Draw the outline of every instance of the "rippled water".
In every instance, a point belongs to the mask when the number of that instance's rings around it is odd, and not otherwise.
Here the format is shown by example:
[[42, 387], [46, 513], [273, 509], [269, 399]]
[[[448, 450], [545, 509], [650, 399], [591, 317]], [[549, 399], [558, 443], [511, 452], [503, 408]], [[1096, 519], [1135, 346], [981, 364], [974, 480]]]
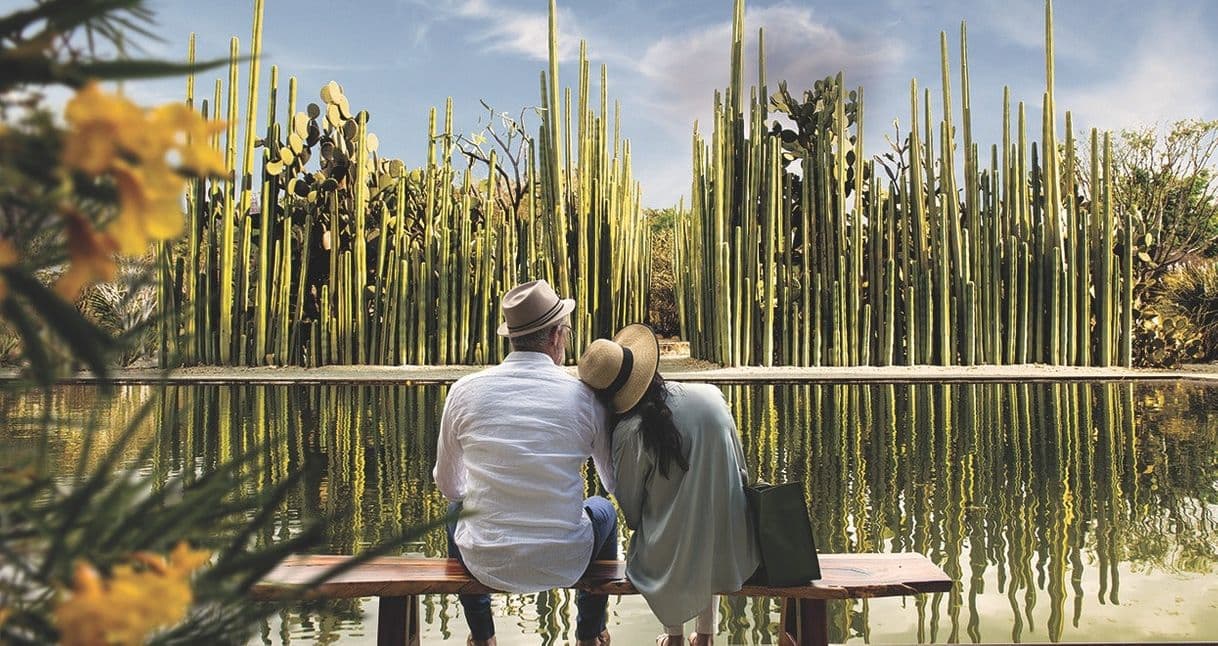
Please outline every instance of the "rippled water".
[[[807, 488], [818, 545], [825, 551], [916, 551], [926, 554], [958, 581], [954, 592], [918, 598], [830, 603], [831, 640], [889, 642], [1218, 640], [1218, 389], [1188, 384], [1111, 384], [857, 385], [724, 385], [737, 417], [752, 472], [770, 481], [799, 481]], [[445, 505], [429, 479], [444, 385], [126, 386], [102, 405], [106, 428], [113, 429], [92, 451], [97, 455], [144, 401], [159, 397], [135, 444], [152, 443], [151, 458], [138, 465], [133, 447], [127, 463], [158, 479], [184, 468], [201, 468], [261, 445], [257, 470], [268, 487], [297, 467], [317, 467], [291, 494], [278, 522], [278, 535], [290, 534], [304, 519], [325, 518], [333, 552], [350, 552], [442, 513]], [[374, 599], [295, 607], [264, 626], [262, 642], [374, 643], [376, 619]], [[495, 597], [500, 644], [566, 644], [573, 631], [574, 609], [570, 592]], [[770, 643], [778, 606], [769, 600], [723, 599], [719, 643]], [[611, 630], [619, 644], [649, 644], [659, 628], [639, 596], [611, 600]], [[425, 643], [463, 644], [467, 632], [454, 596], [430, 596], [424, 599]], [[92, 386], [57, 388], [52, 405], [61, 420], [81, 420], [99, 400]], [[8, 463], [37, 453], [36, 432], [14, 426], [0, 430], [0, 453]], [[66, 425], [50, 439], [52, 464], [74, 464], [81, 449], [80, 432]], [[443, 532], [432, 532], [411, 549], [433, 557], [444, 554]], [[17, 406], [31, 413], [39, 406], [33, 399]]]

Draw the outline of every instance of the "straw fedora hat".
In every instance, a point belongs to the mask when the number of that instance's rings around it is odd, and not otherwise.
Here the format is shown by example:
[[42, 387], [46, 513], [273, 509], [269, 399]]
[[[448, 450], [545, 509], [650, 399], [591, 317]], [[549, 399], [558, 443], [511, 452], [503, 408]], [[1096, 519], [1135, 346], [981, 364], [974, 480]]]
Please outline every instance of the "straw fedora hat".
[[513, 338], [528, 334], [545, 328], [556, 323], [572, 312], [576, 303], [573, 299], [560, 299], [551, 286], [544, 280], [534, 280], [516, 286], [504, 294], [501, 301], [504, 321], [498, 328], [497, 335]]
[[658, 368], [659, 354], [658, 340], [650, 327], [642, 324], [631, 324], [619, 331], [612, 340], [598, 339], [592, 342], [579, 360], [578, 368], [579, 378], [604, 396], [608, 397], [615, 412], [622, 413], [631, 410], [647, 391]]

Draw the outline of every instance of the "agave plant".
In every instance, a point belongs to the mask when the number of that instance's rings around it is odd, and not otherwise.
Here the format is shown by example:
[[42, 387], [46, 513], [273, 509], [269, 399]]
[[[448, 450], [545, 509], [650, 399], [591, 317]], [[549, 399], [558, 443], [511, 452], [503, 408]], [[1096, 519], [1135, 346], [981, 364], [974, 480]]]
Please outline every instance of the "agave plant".
[[149, 277], [149, 264], [146, 259], [123, 259], [118, 263], [119, 272], [115, 281], [96, 284], [86, 289], [77, 305], [88, 320], [111, 336], [124, 338], [116, 358], [119, 365], [126, 366], [142, 358], [151, 356], [156, 347], [155, 331], [157, 286]]

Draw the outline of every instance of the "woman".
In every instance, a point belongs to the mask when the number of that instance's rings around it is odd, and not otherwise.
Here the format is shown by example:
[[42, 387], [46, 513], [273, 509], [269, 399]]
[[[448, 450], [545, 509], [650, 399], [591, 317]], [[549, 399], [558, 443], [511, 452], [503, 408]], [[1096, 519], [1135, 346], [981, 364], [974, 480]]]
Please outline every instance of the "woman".
[[657, 339], [648, 326], [633, 324], [620, 331], [612, 340], [598, 339], [589, 346], [579, 362], [579, 375], [618, 416], [611, 437], [617, 485], [615, 494], [628, 526], [635, 531], [627, 555], [627, 575], [666, 629], [657, 639], [659, 646], [680, 646], [683, 641], [683, 623], [697, 615], [696, 631], [689, 639], [694, 646], [711, 645], [715, 629], [715, 593], [737, 591], [760, 564], [742, 487], [748, 476], [732, 416], [721, 391], [712, 385], [667, 383], [657, 373], [659, 353]]

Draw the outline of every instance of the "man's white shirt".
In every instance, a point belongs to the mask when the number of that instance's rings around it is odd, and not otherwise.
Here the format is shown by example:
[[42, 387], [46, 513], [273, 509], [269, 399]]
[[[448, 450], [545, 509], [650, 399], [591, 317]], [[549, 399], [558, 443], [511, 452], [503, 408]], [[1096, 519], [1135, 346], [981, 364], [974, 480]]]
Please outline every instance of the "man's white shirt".
[[581, 468], [591, 456], [606, 491], [614, 490], [607, 412], [589, 388], [542, 353], [515, 351], [500, 364], [454, 382], [446, 398], [438, 441], [434, 480], [446, 499], [463, 502], [465, 516], [458, 520], [455, 537], [467, 568], [483, 585], [509, 592], [532, 592], [573, 585], [585, 571], [593, 551], [593, 529], [583, 507], [586, 487]]

